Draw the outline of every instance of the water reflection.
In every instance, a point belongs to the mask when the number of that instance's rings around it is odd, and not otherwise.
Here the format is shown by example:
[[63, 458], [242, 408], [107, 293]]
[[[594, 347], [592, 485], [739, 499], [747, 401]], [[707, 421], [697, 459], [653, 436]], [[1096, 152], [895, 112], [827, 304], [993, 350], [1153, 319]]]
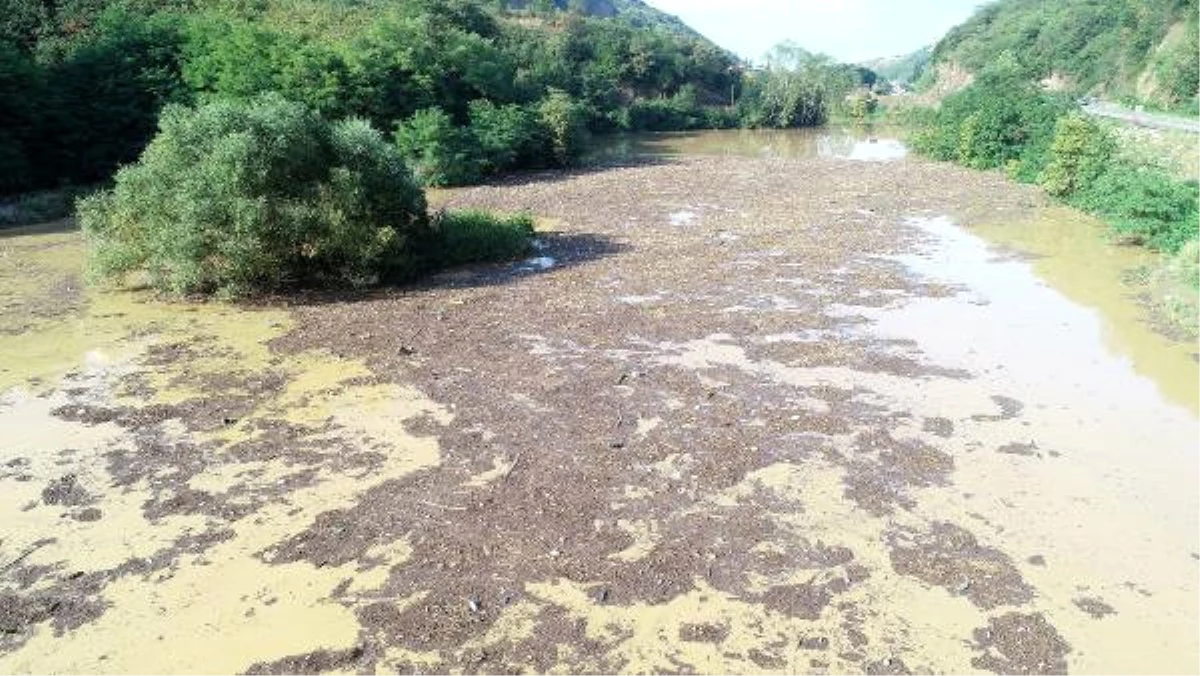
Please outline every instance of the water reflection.
[[[900, 141], [893, 139], [870, 138], [864, 141], [856, 141], [848, 154], [844, 155], [846, 159], [871, 162], [890, 161], [905, 158], [908, 153], [907, 147]], [[843, 155], [832, 155], [839, 158]]]
[[908, 149], [898, 138], [898, 131], [888, 128], [826, 127], [815, 129], [769, 130], [721, 130], [690, 132], [619, 134], [600, 139], [584, 160], [589, 164], [601, 164], [657, 157], [696, 156], [725, 156], [794, 159], [826, 157], [860, 161], [890, 161], [902, 159], [907, 155]]
[[[886, 330], [920, 342], [924, 350], [978, 373], [989, 373], [1010, 387], [1023, 382], [1044, 398], [1056, 393], [1075, 410], [1095, 399], [1118, 403], [1129, 411], [1158, 411], [1165, 400], [1191, 410], [1193, 417], [1200, 408], [1197, 390], [1198, 366], [1190, 354], [1195, 346], [1172, 342], [1144, 322], [1145, 313], [1121, 279], [1127, 271], [1152, 262], [1153, 255], [1141, 249], [1111, 246], [1103, 239], [1103, 223], [1065, 208], [1048, 208], [1029, 221], [991, 225], [977, 224], [968, 231], [943, 218], [915, 218], [911, 222], [933, 237], [931, 248], [918, 255], [905, 256], [901, 259], [919, 274], [965, 287], [966, 292], [951, 299], [933, 299], [905, 306], [902, 312], [884, 313], [879, 324]], [[1004, 254], [1005, 249], [1033, 256], [1031, 260]]]

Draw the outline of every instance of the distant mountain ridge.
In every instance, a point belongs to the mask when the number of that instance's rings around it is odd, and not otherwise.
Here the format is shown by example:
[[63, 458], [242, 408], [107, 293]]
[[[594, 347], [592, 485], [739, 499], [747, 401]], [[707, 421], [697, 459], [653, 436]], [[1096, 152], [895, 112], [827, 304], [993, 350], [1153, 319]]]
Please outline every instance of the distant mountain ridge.
[[926, 46], [910, 53], [896, 56], [882, 57], [862, 62], [858, 64], [873, 71], [879, 76], [894, 82], [909, 83], [916, 81], [923, 73], [930, 59], [933, 50], [933, 46]]
[[[660, 27], [690, 37], [701, 37], [696, 31], [677, 17], [657, 9], [640, 0], [548, 0], [554, 7], [561, 11], [569, 11], [579, 9], [588, 16], [607, 18], [619, 17], [638, 27]], [[536, 0], [508, 0], [508, 6], [512, 9], [530, 9], [538, 6]]]

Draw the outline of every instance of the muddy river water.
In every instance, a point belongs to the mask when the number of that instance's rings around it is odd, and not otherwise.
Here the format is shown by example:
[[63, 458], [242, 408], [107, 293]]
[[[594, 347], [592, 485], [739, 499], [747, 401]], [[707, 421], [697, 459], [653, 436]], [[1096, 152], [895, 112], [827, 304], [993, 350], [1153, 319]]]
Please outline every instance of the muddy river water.
[[542, 231], [528, 261], [449, 272], [417, 287], [351, 296], [308, 297], [253, 307], [165, 302], [135, 290], [97, 290], [83, 284], [83, 242], [67, 223], [0, 233], [0, 672], [669, 672], [734, 673], [1081, 672], [1178, 673], [1200, 669], [1200, 491], [1197, 346], [1161, 337], [1123, 279], [1150, 261], [1145, 253], [1104, 243], [1102, 225], [1001, 177], [923, 161], [885, 137], [838, 131], [788, 134], [714, 133], [619, 139], [590, 168], [435, 194], [436, 204], [535, 213]]

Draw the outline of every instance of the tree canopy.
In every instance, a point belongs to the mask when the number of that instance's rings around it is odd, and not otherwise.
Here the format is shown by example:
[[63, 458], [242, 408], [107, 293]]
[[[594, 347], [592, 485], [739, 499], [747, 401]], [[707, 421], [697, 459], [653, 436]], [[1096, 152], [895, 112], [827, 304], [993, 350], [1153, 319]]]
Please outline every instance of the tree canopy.
[[269, 91], [303, 105], [330, 121], [354, 116], [395, 137], [398, 145], [423, 179], [440, 184], [469, 182], [498, 171], [571, 163], [590, 134], [627, 130], [673, 130], [735, 126], [790, 126], [819, 124], [856, 75], [816, 56], [745, 78], [746, 68], [734, 57], [672, 18], [634, 0], [589, 0], [578, 2], [519, 2], [512, 0], [0, 0], [0, 194], [105, 180], [120, 166], [135, 160], [153, 135], [160, 112], [169, 104], [197, 105], [221, 101], [250, 101]]

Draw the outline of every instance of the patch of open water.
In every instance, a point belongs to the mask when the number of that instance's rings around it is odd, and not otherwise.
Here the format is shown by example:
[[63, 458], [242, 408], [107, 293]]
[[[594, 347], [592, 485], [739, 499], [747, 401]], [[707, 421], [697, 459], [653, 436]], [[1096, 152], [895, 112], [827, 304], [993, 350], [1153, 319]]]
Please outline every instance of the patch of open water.
[[600, 164], [657, 157], [722, 155], [726, 156], [797, 159], [822, 157], [858, 161], [897, 161], [907, 156], [908, 149], [898, 138], [898, 132], [887, 128], [824, 127], [813, 129], [769, 130], [729, 130], [690, 132], [623, 134], [605, 137], [603, 145], [592, 149], [584, 163]]
[[[1122, 270], [1143, 260], [1141, 252], [1107, 246], [1093, 229], [1095, 222], [1066, 210], [1050, 209], [1029, 224], [967, 230], [945, 217], [925, 216], [907, 219], [926, 236], [920, 252], [899, 257], [917, 276], [958, 288], [950, 297], [908, 299], [880, 309], [846, 309], [871, 320], [864, 330], [879, 338], [915, 341], [924, 358], [942, 367], [969, 370], [970, 381], [931, 379], [910, 391], [905, 383], [873, 385], [882, 397], [905, 402], [916, 416], [954, 420], [955, 434], [944, 443], [967, 461], [956, 463], [955, 486], [962, 496], [926, 494], [919, 510], [933, 518], [958, 511], [983, 515], [1011, 552], [1038, 553], [1050, 566], [1027, 568], [1026, 577], [1040, 590], [1037, 604], [1056, 618], [1056, 626], [1076, 649], [1071, 668], [1086, 671], [1173, 670], [1183, 655], [1196, 655], [1198, 604], [1195, 561], [1200, 545], [1200, 509], [1196, 364], [1186, 346], [1170, 342], [1137, 318], [1138, 306], [1120, 280]], [[1119, 610], [1100, 622], [1072, 608], [1082, 591], [1100, 595]], [[979, 413], [989, 395], [1000, 414]]]

